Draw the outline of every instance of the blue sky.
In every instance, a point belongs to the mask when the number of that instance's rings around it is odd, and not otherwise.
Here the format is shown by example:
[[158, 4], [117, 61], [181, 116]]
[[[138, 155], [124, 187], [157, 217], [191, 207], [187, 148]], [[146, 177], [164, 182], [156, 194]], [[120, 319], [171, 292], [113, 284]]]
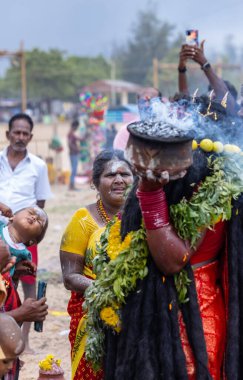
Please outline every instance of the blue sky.
[[[0, 0], [1, 11], [0, 38], [0, 49], [13, 51], [19, 48], [20, 40], [24, 41], [25, 48], [29, 50], [35, 47], [46, 50], [50, 48], [59, 48], [70, 54], [83, 55], [96, 55], [100, 53], [110, 56], [113, 44], [124, 42], [127, 38], [132, 25], [136, 19], [136, 15], [139, 10], [152, 6], [153, 1], [143, 0], [46, 0], [39, 1], [35, 0], [16, 0], [6, 1]], [[197, 1], [189, 0], [157, 0], [157, 9], [159, 17], [164, 20], [176, 25], [176, 30], [182, 32], [188, 28], [197, 28], [201, 39], [206, 37], [206, 49], [221, 49], [225, 35], [230, 34], [234, 35], [237, 46], [243, 46], [242, 20], [243, 16], [243, 0], [226, 1], [210, 0]], [[6, 59], [1, 59], [0, 65], [6, 64]]]

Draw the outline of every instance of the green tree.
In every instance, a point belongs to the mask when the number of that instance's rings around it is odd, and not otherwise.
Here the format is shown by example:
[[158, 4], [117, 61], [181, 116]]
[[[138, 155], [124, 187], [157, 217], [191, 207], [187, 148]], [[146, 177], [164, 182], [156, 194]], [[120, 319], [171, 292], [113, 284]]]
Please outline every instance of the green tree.
[[151, 80], [148, 76], [149, 70], [151, 69], [153, 58], [157, 58], [160, 60], [164, 58], [170, 49], [171, 43], [172, 33], [174, 29], [174, 26], [166, 22], [161, 21], [158, 17], [155, 9], [147, 9], [138, 13], [137, 21], [132, 29], [132, 34], [126, 45], [117, 49], [114, 53], [114, 58], [117, 64], [119, 74], [124, 79], [140, 84], [147, 84]]
[[[78, 57], [74, 56], [68, 57], [64, 52], [57, 49], [52, 49], [48, 51], [43, 51], [38, 49], [34, 49], [26, 53], [26, 65], [27, 91], [28, 99], [37, 100], [45, 99], [49, 100], [54, 99], [72, 100], [76, 98], [79, 91], [82, 87], [96, 80], [106, 78], [110, 76], [110, 69], [109, 65], [103, 57], [99, 56], [95, 58], [83, 57]], [[20, 62], [14, 59], [11, 64], [4, 77], [0, 81], [0, 85], [1, 97], [20, 97], [21, 87]]]
[[74, 94], [78, 94], [81, 88], [97, 80], [110, 78], [110, 66], [106, 60], [102, 56], [94, 57], [96, 58], [84, 57], [71, 56], [66, 59], [66, 64], [69, 74], [70, 72], [69, 78], [69, 82], [72, 88], [71, 93], [66, 95], [73, 96]]

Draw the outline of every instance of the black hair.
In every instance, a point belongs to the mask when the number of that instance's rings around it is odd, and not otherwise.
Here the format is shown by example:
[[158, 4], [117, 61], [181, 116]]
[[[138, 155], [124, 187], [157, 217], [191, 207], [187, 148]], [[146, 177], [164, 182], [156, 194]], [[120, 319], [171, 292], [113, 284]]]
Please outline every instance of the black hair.
[[132, 169], [130, 163], [126, 160], [124, 156], [124, 152], [122, 150], [114, 149], [106, 149], [102, 151], [96, 156], [96, 157], [93, 164], [92, 175], [92, 182], [97, 189], [100, 183], [100, 177], [104, 170], [107, 163], [112, 160], [118, 160], [123, 161], [127, 164], [131, 171], [132, 171]]
[[77, 120], [73, 120], [71, 124], [71, 128], [73, 129], [77, 129], [79, 126], [79, 121]]
[[[138, 282], [136, 290], [129, 295], [121, 311], [122, 315], [122, 329], [118, 336], [108, 331], [106, 335], [104, 366], [105, 372], [105, 380], [150, 380], [154, 379], [159, 380], [175, 379], [188, 380], [186, 360], [181, 341], [178, 314], [179, 307], [173, 276], [167, 276], [165, 282], [162, 282], [161, 274], [150, 256], [148, 260], [148, 276], [143, 280]], [[181, 309], [188, 337], [196, 361], [196, 380], [206, 380], [212, 379], [208, 369], [208, 360], [203, 328], [197, 297], [193, 272], [189, 263], [184, 267], [191, 282], [188, 289], [190, 301], [183, 305]], [[168, 203], [172, 204], [176, 203], [183, 197], [190, 198], [193, 191], [192, 183], [200, 183], [209, 173], [206, 163], [207, 155], [200, 150], [195, 150], [194, 155], [193, 165], [188, 171], [187, 175], [182, 179], [172, 182], [165, 186]], [[136, 193], [138, 181], [136, 180], [126, 202], [122, 218], [121, 233], [123, 239], [129, 231], [138, 230], [141, 225], [142, 217]], [[169, 304], [173, 306], [169, 309]]]
[[17, 120], [21, 120], [23, 119], [27, 121], [30, 126], [30, 131], [32, 131], [34, 126], [34, 124], [32, 118], [28, 115], [24, 113], [20, 113], [16, 114], [10, 118], [8, 125], [9, 130], [10, 132], [13, 126], [13, 123]]

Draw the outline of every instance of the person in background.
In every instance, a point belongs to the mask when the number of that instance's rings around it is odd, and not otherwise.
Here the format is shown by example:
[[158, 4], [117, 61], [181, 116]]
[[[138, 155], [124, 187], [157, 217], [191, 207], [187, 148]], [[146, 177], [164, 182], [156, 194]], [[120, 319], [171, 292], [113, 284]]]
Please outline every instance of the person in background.
[[112, 124], [106, 128], [106, 140], [105, 149], [112, 149], [113, 145], [113, 142], [115, 138], [116, 134], [117, 133], [116, 128], [114, 124]]
[[[48, 178], [48, 173], [46, 164], [42, 159], [32, 154], [26, 149], [33, 136], [32, 132], [34, 124], [31, 118], [26, 113], [20, 113], [15, 115], [9, 120], [8, 129], [6, 134], [9, 144], [4, 150], [0, 152], [0, 163], [1, 167], [0, 176], [0, 200], [5, 204], [15, 213], [23, 208], [37, 205], [41, 208], [44, 208], [46, 200], [50, 198], [52, 195]], [[35, 275], [21, 277], [25, 300], [26, 298], [36, 298], [36, 279]], [[33, 352], [30, 347], [28, 337], [29, 336], [30, 324], [23, 325], [23, 334], [25, 341], [25, 352]], [[34, 245], [28, 248], [31, 253], [33, 262], [37, 265], [38, 260], [37, 245]]]
[[24, 348], [24, 340], [21, 332], [21, 328], [19, 326], [13, 318], [5, 314], [0, 314], [0, 378], [3, 380], [3, 376], [7, 374], [13, 367], [15, 362], [15, 359], [23, 352]]
[[179, 57], [178, 74], [178, 85], [180, 94], [189, 95], [186, 71], [187, 73], [187, 61], [191, 60], [199, 64], [202, 70], [207, 78], [209, 82], [209, 91], [214, 91], [214, 100], [220, 103], [224, 98], [227, 94], [226, 102], [225, 100], [226, 106], [227, 114], [234, 116], [237, 114], [237, 92], [233, 85], [229, 82], [224, 80], [217, 75], [211, 65], [208, 61], [204, 53], [204, 46], [205, 40], [203, 40], [199, 47], [195, 45], [191, 46], [186, 44], [182, 45]]
[[68, 311], [71, 318], [69, 339], [71, 344], [72, 376], [72, 380], [86, 379], [99, 380], [103, 379], [103, 371], [94, 372], [89, 364], [86, 360], [82, 349], [85, 336], [83, 332], [85, 316], [82, 306], [84, 299], [83, 294], [85, 290], [92, 282], [95, 276], [92, 270], [92, 261], [96, 254], [96, 244], [107, 223], [120, 211], [124, 204], [126, 191], [133, 182], [133, 175], [129, 164], [125, 159], [122, 151], [116, 150], [103, 150], [96, 158], [93, 164], [92, 179], [93, 185], [97, 192], [98, 196], [97, 202], [81, 208], [75, 212], [63, 235], [60, 250], [60, 257], [64, 284], [66, 288], [71, 291], [71, 297], [68, 306]]
[[77, 134], [77, 131], [79, 126], [79, 122], [78, 120], [74, 120], [71, 124], [71, 125], [67, 138], [68, 138], [68, 142], [69, 154], [71, 166], [71, 173], [69, 186], [69, 190], [76, 190], [75, 185], [75, 177], [77, 174], [78, 163], [79, 161], [81, 148], [80, 147], [80, 143], [83, 139], [84, 138], [80, 138]]

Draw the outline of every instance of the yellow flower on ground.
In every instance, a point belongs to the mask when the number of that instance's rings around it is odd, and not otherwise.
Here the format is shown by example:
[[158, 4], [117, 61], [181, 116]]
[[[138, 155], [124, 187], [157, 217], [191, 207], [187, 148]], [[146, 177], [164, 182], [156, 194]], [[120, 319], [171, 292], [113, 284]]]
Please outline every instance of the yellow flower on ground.
[[59, 367], [61, 363], [61, 360], [59, 359], [54, 360], [54, 355], [50, 354], [46, 356], [45, 359], [39, 362], [39, 368], [44, 371], [48, 371], [52, 370], [52, 366], [55, 362]]
[[39, 368], [44, 371], [48, 371], [52, 369], [52, 363], [48, 360], [42, 360], [44, 361], [40, 361], [39, 364]]
[[54, 355], [50, 354], [46, 356], [45, 360], [53, 360], [54, 359]]
[[119, 316], [118, 315], [112, 307], [106, 307], [102, 309], [100, 313], [100, 318], [108, 325], [113, 327], [118, 328], [120, 324]]

